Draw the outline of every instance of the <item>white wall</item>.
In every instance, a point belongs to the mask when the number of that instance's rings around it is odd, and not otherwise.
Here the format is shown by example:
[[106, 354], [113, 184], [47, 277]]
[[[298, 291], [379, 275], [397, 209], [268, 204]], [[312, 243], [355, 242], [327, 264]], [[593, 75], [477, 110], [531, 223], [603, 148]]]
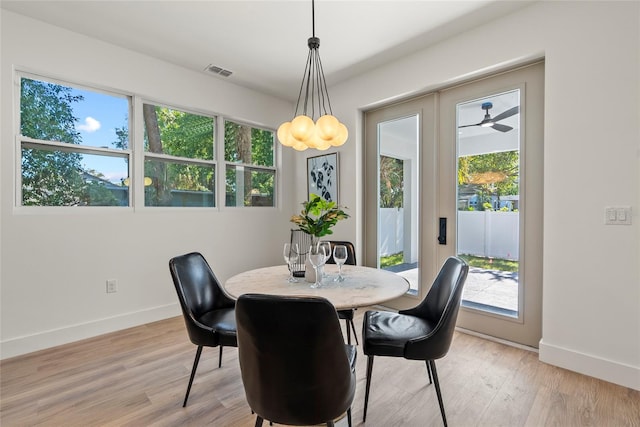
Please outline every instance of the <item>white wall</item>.
[[[349, 127], [350, 139], [340, 150], [340, 202], [355, 208], [355, 218], [362, 220], [363, 166], [360, 160], [363, 141], [361, 111], [374, 105], [447, 85], [455, 81], [536, 58], [545, 57], [545, 112], [543, 326], [540, 357], [543, 361], [640, 390], [640, 204], [640, 66], [640, 2], [540, 2], [520, 11], [440, 43], [423, 51], [330, 88], [334, 112]], [[633, 212], [633, 226], [604, 226], [604, 207], [608, 205], [631, 205]], [[362, 243], [360, 227], [342, 237]], [[305, 191], [300, 186], [297, 191], [300, 198]], [[486, 49], [487, 43], [497, 48]]]
[[[101, 209], [79, 209], [56, 214], [29, 214], [13, 208], [15, 162], [13, 70], [17, 68], [67, 80], [147, 96], [160, 102], [218, 113], [274, 128], [292, 111], [289, 103], [236, 86], [218, 78], [190, 71], [4, 11], [1, 17], [1, 148], [0, 153], [1, 283], [1, 354], [3, 358], [179, 314], [177, 300], [168, 269], [168, 261], [171, 256], [195, 250], [204, 254], [221, 281], [245, 269], [281, 262], [281, 244], [290, 237], [288, 218], [298, 205], [290, 199], [292, 184], [280, 187], [281, 208], [172, 210], [163, 208], [113, 211]], [[290, 183], [293, 156], [289, 150], [282, 152], [280, 183]], [[113, 294], [105, 293], [105, 280], [117, 278], [119, 291]]]

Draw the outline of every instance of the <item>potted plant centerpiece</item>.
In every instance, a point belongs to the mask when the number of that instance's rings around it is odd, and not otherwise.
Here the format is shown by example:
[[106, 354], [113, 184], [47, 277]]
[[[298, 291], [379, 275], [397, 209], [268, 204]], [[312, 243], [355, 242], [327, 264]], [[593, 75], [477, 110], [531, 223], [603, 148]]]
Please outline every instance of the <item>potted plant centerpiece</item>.
[[[332, 228], [339, 221], [350, 217], [336, 202], [326, 200], [315, 194], [311, 194], [308, 201], [302, 203], [303, 208], [299, 215], [292, 215], [290, 221], [298, 225], [299, 229], [305, 233], [311, 236], [312, 245], [317, 245], [321, 237], [328, 235], [333, 234]], [[307, 277], [308, 282], [311, 278]], [[313, 277], [314, 282], [316, 277]]]

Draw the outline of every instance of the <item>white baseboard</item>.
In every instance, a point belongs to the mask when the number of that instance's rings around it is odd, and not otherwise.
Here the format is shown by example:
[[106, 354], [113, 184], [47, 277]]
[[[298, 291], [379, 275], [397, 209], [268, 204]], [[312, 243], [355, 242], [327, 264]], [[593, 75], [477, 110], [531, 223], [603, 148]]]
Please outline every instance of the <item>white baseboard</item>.
[[4, 359], [89, 338], [104, 334], [176, 316], [181, 314], [179, 305], [177, 303], [156, 307], [145, 310], [120, 315], [71, 326], [6, 340], [0, 343], [0, 359]]
[[582, 353], [550, 344], [547, 344], [541, 339], [539, 349], [539, 355], [540, 361], [616, 384], [640, 391], [640, 367], [625, 364]]
[[520, 349], [537, 353], [540, 351], [536, 348], [495, 337], [470, 330], [456, 326], [456, 330], [459, 332], [478, 337], [491, 341], [506, 345]]

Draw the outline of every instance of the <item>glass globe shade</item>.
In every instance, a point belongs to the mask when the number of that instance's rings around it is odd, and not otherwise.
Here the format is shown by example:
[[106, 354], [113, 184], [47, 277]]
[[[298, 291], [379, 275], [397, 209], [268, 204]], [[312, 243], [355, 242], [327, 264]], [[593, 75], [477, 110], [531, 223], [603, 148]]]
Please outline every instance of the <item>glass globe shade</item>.
[[317, 120], [316, 125], [316, 132], [318, 136], [322, 139], [326, 141], [332, 140], [334, 138], [338, 135], [340, 122], [334, 116], [330, 115], [323, 115]]
[[298, 141], [296, 141], [296, 142], [292, 147], [294, 150], [299, 151], [304, 151], [308, 148], [307, 145], [302, 142]]
[[341, 123], [339, 123], [339, 131], [337, 136], [331, 141], [331, 145], [336, 146], [340, 146], [344, 144], [348, 138], [348, 131], [345, 125]]
[[295, 144], [300, 143], [304, 144], [303, 142], [299, 141], [292, 136], [290, 132], [287, 137], [285, 139], [285, 143], [282, 144], [288, 147], [293, 147]]
[[323, 140], [319, 139], [314, 128], [314, 131], [311, 137], [306, 141], [305, 142], [308, 148], [317, 148], [318, 146], [322, 141]]
[[305, 142], [313, 135], [315, 126], [313, 121], [310, 117], [303, 115], [299, 115], [291, 121], [290, 131], [294, 138], [296, 138], [298, 141]]
[[317, 145], [315, 148], [320, 151], [324, 151], [330, 148], [331, 147], [331, 143], [328, 141], [323, 141], [318, 144]]
[[278, 129], [277, 134], [278, 139], [282, 145], [292, 147], [293, 143], [290, 139], [291, 135], [290, 132], [291, 122], [283, 122]]

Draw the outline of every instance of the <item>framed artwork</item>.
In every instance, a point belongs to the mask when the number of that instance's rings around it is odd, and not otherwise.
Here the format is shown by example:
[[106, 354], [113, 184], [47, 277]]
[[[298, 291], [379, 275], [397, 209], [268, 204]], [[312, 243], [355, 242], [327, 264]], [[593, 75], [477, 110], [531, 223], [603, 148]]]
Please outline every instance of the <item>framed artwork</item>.
[[311, 157], [307, 159], [308, 189], [308, 199], [311, 194], [315, 194], [326, 200], [338, 203], [338, 153], [333, 153], [319, 156]]

